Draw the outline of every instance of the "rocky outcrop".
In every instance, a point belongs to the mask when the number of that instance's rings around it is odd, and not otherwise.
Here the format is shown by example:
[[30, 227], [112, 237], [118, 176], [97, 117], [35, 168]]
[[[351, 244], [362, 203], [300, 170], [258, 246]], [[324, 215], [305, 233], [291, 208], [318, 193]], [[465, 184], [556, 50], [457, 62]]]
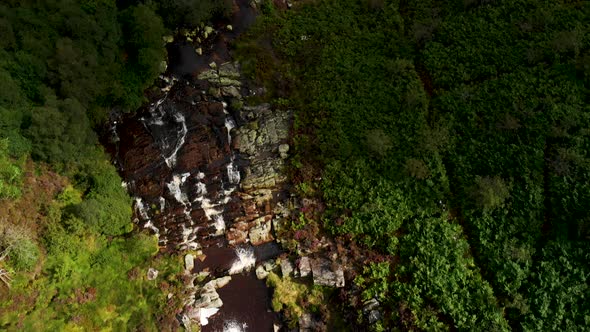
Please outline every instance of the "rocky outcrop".
[[344, 287], [345, 283], [344, 274], [342, 267], [336, 264], [331, 263], [329, 260], [323, 258], [319, 258], [311, 261], [311, 268], [313, 279], [314, 284], [318, 285], [334, 287]]
[[374, 298], [364, 303], [364, 305], [362, 310], [365, 318], [370, 324], [373, 324], [380, 320], [382, 317], [380, 310], [380, 305], [378, 301]]
[[[152, 102], [135, 115], [127, 115], [114, 122], [114, 133], [118, 138], [112, 151], [116, 151], [115, 158], [128, 190], [135, 198], [134, 211], [135, 222], [141, 227], [149, 229], [158, 235], [160, 246], [173, 250], [191, 250], [184, 258], [186, 286], [188, 296], [182, 320], [185, 326], [204, 324], [224, 304], [216, 291], [220, 285], [211, 281], [201, 287], [195, 286], [194, 281], [231, 274], [240, 274], [254, 266], [254, 261], [247, 260], [247, 268], [237, 269], [234, 263], [230, 269], [203, 271], [192, 253], [196, 251], [199, 258], [201, 249], [251, 244], [257, 246], [274, 241], [276, 237], [273, 231], [290, 212], [284, 207], [288, 204], [277, 204], [280, 197], [286, 197], [284, 191], [287, 178], [285, 174], [285, 160], [289, 154], [288, 136], [291, 118], [290, 112], [272, 109], [270, 105], [243, 106], [243, 96], [252, 92], [241, 82], [238, 62], [216, 63], [193, 79], [176, 79], [161, 77], [160, 91], [151, 95]], [[261, 279], [273, 268], [264, 267], [256, 273]]]

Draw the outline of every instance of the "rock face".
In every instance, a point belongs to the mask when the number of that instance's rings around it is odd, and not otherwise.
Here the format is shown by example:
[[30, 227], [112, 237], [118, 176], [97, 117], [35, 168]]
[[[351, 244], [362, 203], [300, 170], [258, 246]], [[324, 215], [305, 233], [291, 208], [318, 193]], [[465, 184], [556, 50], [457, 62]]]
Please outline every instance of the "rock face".
[[313, 279], [314, 284], [325, 286], [336, 287], [344, 287], [345, 283], [343, 270], [341, 266], [335, 266], [328, 260], [323, 258], [319, 258], [311, 261], [311, 268]]
[[[161, 245], [173, 249], [197, 249], [228, 244], [236, 245], [248, 242], [258, 245], [274, 240], [272, 229], [274, 215], [273, 206], [286, 180], [283, 157], [288, 151], [287, 142], [291, 116], [288, 112], [273, 110], [266, 104], [230, 111], [227, 104], [242, 99], [242, 93], [249, 93], [240, 82], [239, 64], [232, 62], [217, 65], [199, 74], [196, 81], [178, 81], [163, 76], [160, 96], [136, 116], [124, 118], [115, 123], [114, 130], [118, 143], [110, 149], [115, 151], [116, 160], [129, 191], [135, 198], [135, 216], [137, 224], [158, 234]], [[243, 124], [238, 128], [236, 122]]]
[[[278, 198], [287, 196], [283, 193], [287, 179], [284, 170], [289, 148], [287, 143], [291, 117], [289, 112], [270, 109], [270, 105], [244, 106], [242, 95], [253, 93], [240, 82], [239, 64], [232, 62], [220, 64], [216, 63], [193, 79], [178, 79], [161, 77], [160, 91], [149, 97], [153, 102], [135, 114], [118, 118], [113, 125], [114, 144], [110, 148], [128, 190], [135, 198], [134, 209], [135, 222], [141, 227], [149, 229], [159, 236], [159, 246], [174, 250], [196, 250], [235, 246], [237, 251], [249, 242], [255, 247], [275, 240], [273, 229], [289, 212], [277, 205]], [[216, 314], [223, 303], [216, 290], [232, 279], [214, 279], [200, 288], [194, 285], [194, 281], [227, 274], [240, 274], [254, 266], [255, 259], [247, 257], [236, 262], [227, 270], [200, 270], [203, 263], [192, 254], [186, 254], [185, 261], [186, 286], [189, 295], [182, 319], [185, 328], [195, 324], [206, 324], [209, 317]], [[265, 264], [256, 273], [258, 278], [263, 278], [275, 267]]]

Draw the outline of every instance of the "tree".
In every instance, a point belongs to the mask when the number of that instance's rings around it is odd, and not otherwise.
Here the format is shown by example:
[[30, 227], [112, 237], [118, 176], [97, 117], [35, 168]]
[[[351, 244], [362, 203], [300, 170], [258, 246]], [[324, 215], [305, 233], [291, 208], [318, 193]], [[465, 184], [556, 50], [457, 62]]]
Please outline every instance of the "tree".
[[475, 184], [472, 190], [472, 196], [477, 206], [485, 210], [489, 210], [503, 206], [505, 201], [510, 197], [510, 190], [509, 186], [505, 184], [504, 180], [498, 176], [491, 177], [487, 176], [482, 177], [477, 175], [475, 179]]

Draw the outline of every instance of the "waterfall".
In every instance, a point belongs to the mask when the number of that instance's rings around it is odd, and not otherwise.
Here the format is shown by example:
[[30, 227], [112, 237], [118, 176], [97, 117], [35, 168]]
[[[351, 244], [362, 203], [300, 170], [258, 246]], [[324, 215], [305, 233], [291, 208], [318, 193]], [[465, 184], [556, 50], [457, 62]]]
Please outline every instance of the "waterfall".
[[234, 164], [234, 156], [232, 155], [230, 162], [227, 166], [227, 172], [230, 184], [237, 184], [240, 182], [241, 178], [239, 170]]
[[180, 175], [174, 174], [171, 182], [166, 184], [167, 187], [170, 192], [177, 201], [186, 206], [189, 203], [187, 195], [182, 191], [181, 187], [186, 181], [190, 173], [184, 173]]
[[241, 323], [241, 324], [234, 320], [224, 322], [223, 332], [246, 332], [248, 327], [249, 326], [245, 323]]
[[135, 203], [135, 207], [139, 214], [141, 218], [145, 220], [149, 220], [150, 219], [147, 211], [143, 203], [141, 198], [137, 197], [134, 199]]
[[180, 136], [174, 149], [170, 156], [166, 158], [165, 159], [166, 164], [171, 168], [175, 165], [176, 161], [176, 157], [177, 153], [184, 144], [186, 136], [188, 132], [187, 126], [186, 125], [186, 121], [183, 115], [179, 113], [174, 113], [174, 118], [177, 123], [181, 123], [182, 127], [181, 126]]
[[236, 127], [236, 125], [233, 119], [229, 116], [228, 115], [226, 111], [224, 110], [225, 114], [226, 112], [225, 127], [227, 131], [228, 140], [228, 144], [231, 144], [231, 130]]
[[232, 275], [240, 273], [244, 271], [249, 271], [255, 264], [256, 260], [253, 248], [249, 247], [240, 247], [236, 249], [235, 253], [237, 257], [233, 263], [229, 271], [229, 274]]

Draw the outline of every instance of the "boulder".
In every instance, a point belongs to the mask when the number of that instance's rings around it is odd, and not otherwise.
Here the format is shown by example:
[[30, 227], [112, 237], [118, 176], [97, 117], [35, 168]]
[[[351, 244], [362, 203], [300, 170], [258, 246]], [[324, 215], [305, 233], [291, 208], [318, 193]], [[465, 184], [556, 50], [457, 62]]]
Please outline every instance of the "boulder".
[[300, 258], [298, 267], [300, 276], [303, 277], [307, 277], [312, 272], [311, 267], [311, 263], [309, 258], [307, 257], [303, 257], [301, 258]]
[[288, 157], [288, 153], [289, 149], [290, 148], [288, 144], [280, 144], [278, 148], [279, 154], [282, 159], [286, 159]]
[[287, 259], [281, 259], [280, 264], [281, 269], [281, 273], [283, 277], [287, 277], [292, 275], [294, 271], [294, 267], [292, 263], [292, 262]]
[[255, 220], [256, 226], [252, 227], [249, 232], [249, 238], [251, 243], [256, 246], [265, 243], [273, 241], [274, 239], [271, 233], [271, 223], [270, 218], [265, 217], [261, 217]]
[[204, 285], [202, 289], [201, 288], [200, 298], [196, 299], [193, 305], [196, 308], [217, 308], [222, 307], [223, 303], [218, 294], [216, 288], [222, 287], [226, 285], [232, 278], [228, 276], [223, 278], [213, 280]]
[[[285, 222], [284, 218], [274, 218], [272, 221], [273, 226], [275, 233], [275, 234], [279, 235], [282, 229]], [[277, 242], [280, 242], [280, 238], [277, 238]]]
[[226, 276], [221, 278], [220, 278], [209, 281], [208, 284], [211, 284], [212, 287], [216, 289], [222, 288], [230, 282], [232, 278], [231, 276]]
[[227, 239], [229, 244], [233, 246], [239, 244], [245, 243], [248, 237], [248, 232], [238, 228], [230, 228], [226, 233], [226, 237]]
[[319, 285], [333, 287], [344, 287], [345, 283], [343, 270], [341, 266], [335, 266], [328, 260], [324, 258], [319, 258], [311, 261], [311, 267], [313, 279], [314, 284]]
[[257, 279], [259, 279], [261, 280], [266, 278], [269, 274], [269, 272], [263, 267], [265, 266], [259, 265], [256, 269], [256, 273]]
[[381, 319], [381, 313], [379, 309], [379, 302], [374, 298], [372, 299], [371, 299], [365, 303], [362, 310], [365, 317], [370, 324], [374, 324], [375, 323]]
[[184, 256], [185, 266], [185, 270], [186, 270], [190, 272], [194, 269], [194, 257], [192, 254], [188, 254]]

